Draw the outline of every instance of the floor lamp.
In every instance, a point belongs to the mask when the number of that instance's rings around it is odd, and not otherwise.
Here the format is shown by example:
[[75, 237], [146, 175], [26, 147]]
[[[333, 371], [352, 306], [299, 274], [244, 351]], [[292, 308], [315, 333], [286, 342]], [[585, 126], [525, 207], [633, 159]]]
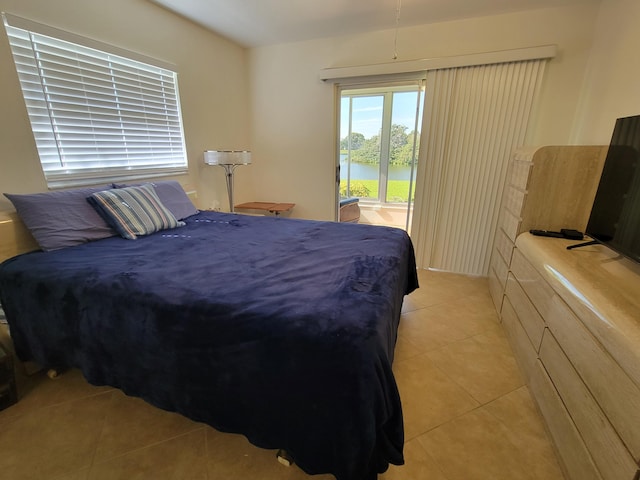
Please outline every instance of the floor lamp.
[[223, 167], [226, 173], [226, 179], [229, 201], [230, 212], [234, 212], [233, 189], [233, 176], [235, 168], [241, 165], [247, 165], [251, 164], [251, 151], [218, 150], [204, 151], [204, 162], [208, 165], [217, 165]]

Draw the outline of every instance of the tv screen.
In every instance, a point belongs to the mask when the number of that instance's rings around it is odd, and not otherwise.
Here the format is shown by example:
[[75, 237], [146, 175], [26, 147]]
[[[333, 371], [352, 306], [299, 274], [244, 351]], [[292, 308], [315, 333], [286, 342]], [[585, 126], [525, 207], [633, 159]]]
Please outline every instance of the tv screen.
[[586, 230], [587, 234], [595, 240], [640, 263], [640, 115], [631, 117], [619, 118], [616, 122], [600, 181]]

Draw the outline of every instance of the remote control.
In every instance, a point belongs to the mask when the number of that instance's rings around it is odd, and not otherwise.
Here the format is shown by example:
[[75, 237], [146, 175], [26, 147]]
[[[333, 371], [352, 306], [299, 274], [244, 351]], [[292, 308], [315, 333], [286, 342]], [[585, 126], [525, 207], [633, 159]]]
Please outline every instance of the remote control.
[[570, 229], [561, 229], [561, 232], [565, 238], [575, 240], [581, 240], [584, 238], [584, 234], [581, 232], [576, 230]]
[[565, 238], [565, 236], [560, 232], [541, 230], [531, 229], [530, 233], [537, 236], [542, 236], [560, 238]]

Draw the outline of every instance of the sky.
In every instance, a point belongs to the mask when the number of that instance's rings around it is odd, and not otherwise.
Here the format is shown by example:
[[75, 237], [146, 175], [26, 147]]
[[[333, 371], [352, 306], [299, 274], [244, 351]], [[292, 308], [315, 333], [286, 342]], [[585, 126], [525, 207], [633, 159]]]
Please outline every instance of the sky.
[[[382, 94], [373, 94], [368, 96], [353, 96], [352, 109], [352, 132], [363, 134], [367, 139], [379, 134], [382, 125], [383, 105], [384, 99]], [[393, 94], [392, 124], [401, 124], [407, 126], [407, 133], [414, 131], [417, 96], [417, 92], [397, 92]], [[349, 101], [347, 97], [342, 97], [341, 112], [340, 137], [345, 138], [348, 134], [349, 128]], [[418, 125], [418, 131], [421, 125], [422, 108], [420, 108], [420, 117]], [[420, 102], [424, 101], [421, 95]]]

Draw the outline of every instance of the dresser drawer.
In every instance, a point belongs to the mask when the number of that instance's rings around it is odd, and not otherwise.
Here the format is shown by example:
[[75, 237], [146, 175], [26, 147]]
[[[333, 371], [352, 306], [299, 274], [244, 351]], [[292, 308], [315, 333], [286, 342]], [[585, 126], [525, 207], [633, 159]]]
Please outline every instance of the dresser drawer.
[[489, 289], [494, 305], [499, 316], [501, 316], [504, 289], [497, 277], [497, 275], [492, 267], [490, 267], [488, 277]]
[[545, 319], [551, 306], [551, 301], [554, 295], [554, 291], [531, 265], [517, 248], [513, 252], [511, 267], [512, 272], [522, 288], [540, 314]]
[[580, 321], [561, 298], [554, 296], [547, 322], [549, 328], [576, 370], [629, 449], [636, 462], [640, 459], [640, 389], [605, 350]]
[[530, 170], [532, 166], [532, 161], [525, 161], [514, 158], [511, 165], [510, 174], [509, 178], [508, 183], [522, 190], [526, 190], [528, 183]]
[[553, 440], [560, 457], [564, 465], [569, 480], [603, 480], [593, 461], [554, 386], [541, 363], [537, 361], [533, 369], [531, 379], [531, 390]]
[[495, 244], [495, 248], [499, 253], [506, 264], [510, 264], [513, 251], [514, 248], [514, 244], [501, 228], [498, 228], [496, 233]]
[[506, 209], [516, 216], [520, 216], [524, 204], [525, 196], [525, 192], [519, 189], [512, 185], [507, 185], [505, 188], [502, 207]]
[[580, 434], [604, 480], [635, 480], [638, 469], [636, 463], [609, 421], [563, 352], [553, 335], [546, 331], [540, 349], [540, 359], [559, 394]]
[[508, 297], [505, 297], [502, 305], [502, 319], [503, 325], [509, 339], [509, 342], [528, 385], [532, 372], [537, 360], [537, 354], [528, 336], [523, 328], [513, 307]]
[[521, 324], [530, 340], [532, 345], [536, 352], [539, 350], [545, 325], [544, 321], [519, 284], [513, 275], [509, 274], [507, 282], [505, 294], [509, 299], [519, 319]]
[[507, 285], [507, 275], [509, 275], [509, 266], [505, 263], [500, 254], [495, 254], [491, 260], [491, 268], [496, 272], [496, 276], [501, 285], [503, 290]]
[[500, 226], [504, 232], [511, 241], [515, 243], [515, 241], [519, 232], [520, 221], [521, 222], [520, 218], [514, 215], [505, 209], [502, 209], [501, 219], [500, 222]]

